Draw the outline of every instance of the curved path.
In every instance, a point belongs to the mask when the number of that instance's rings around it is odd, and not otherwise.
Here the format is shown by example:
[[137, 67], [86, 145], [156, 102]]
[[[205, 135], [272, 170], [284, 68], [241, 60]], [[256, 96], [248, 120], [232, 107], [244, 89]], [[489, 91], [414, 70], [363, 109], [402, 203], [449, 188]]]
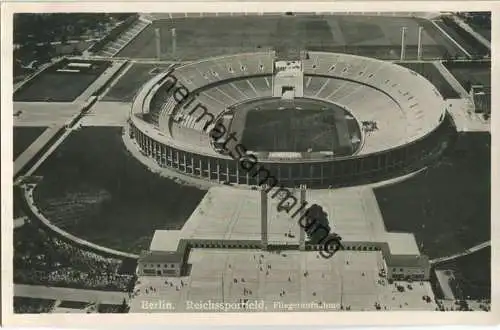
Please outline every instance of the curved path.
[[41, 222], [48, 228], [59, 235], [81, 246], [83, 246], [95, 252], [113, 256], [117, 258], [122, 258], [122, 257], [134, 259], [138, 259], [139, 255], [124, 252], [112, 249], [92, 243], [79, 237], [73, 235], [63, 230], [57, 226], [51, 223], [37, 208], [34, 201], [33, 192], [36, 188], [36, 185], [32, 185], [32, 189], [30, 190], [26, 189], [26, 187], [23, 187], [24, 197], [29, 208], [32, 214]]
[[14, 297], [20, 297], [57, 300], [83, 302], [98, 302], [104, 304], [109, 304], [118, 305], [122, 304], [123, 299], [128, 300], [128, 292], [114, 291], [91, 290], [60, 287], [53, 287], [38, 285], [34, 285], [14, 284]]
[[478, 251], [491, 245], [491, 240], [484, 242], [474, 246], [473, 247], [459, 253], [443, 257], [437, 258], [430, 260], [430, 263], [435, 265], [436, 264], [455, 259], [464, 256], [471, 254]]

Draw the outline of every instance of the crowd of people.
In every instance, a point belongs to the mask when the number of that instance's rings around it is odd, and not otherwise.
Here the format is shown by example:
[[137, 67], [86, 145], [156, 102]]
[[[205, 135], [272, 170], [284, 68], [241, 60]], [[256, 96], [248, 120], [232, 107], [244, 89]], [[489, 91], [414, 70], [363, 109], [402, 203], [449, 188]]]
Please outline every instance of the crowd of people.
[[84, 250], [49, 234], [32, 224], [29, 223], [14, 232], [14, 282], [20, 284], [44, 285], [88, 289], [116, 291], [128, 291], [132, 289], [135, 278], [135, 274], [120, 274], [119, 270], [123, 261], [116, 258], [106, 257], [93, 252]]

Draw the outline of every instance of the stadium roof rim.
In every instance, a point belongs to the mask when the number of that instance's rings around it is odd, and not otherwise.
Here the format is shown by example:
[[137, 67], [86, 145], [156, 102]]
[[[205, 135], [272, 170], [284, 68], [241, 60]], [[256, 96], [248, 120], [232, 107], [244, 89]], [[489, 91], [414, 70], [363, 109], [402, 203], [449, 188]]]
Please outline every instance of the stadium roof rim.
[[[413, 119], [417, 122], [419, 118], [413, 113], [381, 113], [375, 120], [385, 121], [386, 125], [373, 134], [366, 135], [363, 147], [358, 154], [346, 158], [354, 158], [382, 152], [400, 147], [424, 138], [435, 130], [443, 119], [446, 112], [446, 107], [443, 97], [429, 81], [413, 71], [390, 62], [354, 55], [338, 53], [318, 52], [309, 52], [310, 58], [317, 57], [333, 57], [342, 59], [346, 63], [361, 61], [373, 63], [380, 63], [382, 67], [399, 79], [398, 82], [407, 87], [408, 91], [418, 93], [418, 100], [422, 103], [418, 116], [426, 116], [423, 129], [417, 126]], [[222, 155], [215, 151], [210, 144], [194, 144], [190, 141], [184, 141], [171, 137], [166, 133], [141, 119], [137, 115], [149, 111], [151, 100], [158, 88], [154, 88], [171, 72], [165, 72], [158, 75], [147, 82], [136, 96], [131, 111], [130, 119], [139, 130], [159, 142], [187, 151], [202, 155], [225, 159], [231, 157]], [[174, 70], [187, 69], [203, 63], [256, 56], [270, 54], [269, 52], [256, 52], [213, 57], [179, 67]], [[306, 162], [326, 161], [326, 159], [302, 159], [295, 161]], [[359, 118], [355, 111], [353, 115], [362, 123], [363, 118]], [[269, 159], [261, 159], [262, 162], [274, 162]], [[396, 88], [392, 95], [398, 94]], [[213, 83], [221, 84], [224, 80]], [[409, 119], [408, 114], [414, 116]], [[240, 77], [245, 78], [244, 73]]]

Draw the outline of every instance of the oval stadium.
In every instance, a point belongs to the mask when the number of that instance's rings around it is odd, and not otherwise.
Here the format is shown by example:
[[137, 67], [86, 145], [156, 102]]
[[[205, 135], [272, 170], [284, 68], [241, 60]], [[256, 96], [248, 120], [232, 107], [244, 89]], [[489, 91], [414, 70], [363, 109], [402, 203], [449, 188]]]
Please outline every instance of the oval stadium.
[[[207, 12], [22, 14], [14, 16], [13, 103], [13, 291], [15, 312], [80, 313], [146, 313], [360, 311], [439, 311], [491, 310], [491, 180], [491, 44], [462, 29], [466, 21], [487, 24], [491, 15], [441, 12], [269, 12], [257, 10], [252, 12]], [[54, 35], [39, 34], [41, 25], [53, 27]], [[78, 41], [94, 34], [101, 38]]]
[[218, 182], [252, 185], [260, 184], [271, 176], [284, 186], [304, 184], [311, 186], [326, 186], [347, 185], [364, 180], [375, 180], [422, 167], [441, 148], [440, 137], [448, 124], [443, 97], [428, 80], [413, 71], [389, 62], [354, 55], [322, 52], [298, 52], [295, 56], [278, 51], [211, 58], [183, 65], [159, 74], [145, 84], [135, 98], [131, 111], [129, 133], [144, 154], [155, 159], [159, 165], [195, 177]]

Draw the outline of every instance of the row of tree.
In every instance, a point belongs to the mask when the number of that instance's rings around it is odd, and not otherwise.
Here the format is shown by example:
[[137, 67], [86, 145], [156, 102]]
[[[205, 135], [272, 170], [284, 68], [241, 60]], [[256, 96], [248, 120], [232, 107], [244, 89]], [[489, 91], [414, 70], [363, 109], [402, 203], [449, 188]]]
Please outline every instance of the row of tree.
[[23, 13], [14, 15], [13, 26], [14, 24], [14, 44], [26, 45], [32, 43], [36, 44], [48, 42], [61, 41], [72, 39], [78, 39], [82, 36], [90, 31], [96, 31], [104, 28], [105, 24], [115, 21], [121, 21], [132, 14], [81, 13], [65, 13], [35, 14]]

